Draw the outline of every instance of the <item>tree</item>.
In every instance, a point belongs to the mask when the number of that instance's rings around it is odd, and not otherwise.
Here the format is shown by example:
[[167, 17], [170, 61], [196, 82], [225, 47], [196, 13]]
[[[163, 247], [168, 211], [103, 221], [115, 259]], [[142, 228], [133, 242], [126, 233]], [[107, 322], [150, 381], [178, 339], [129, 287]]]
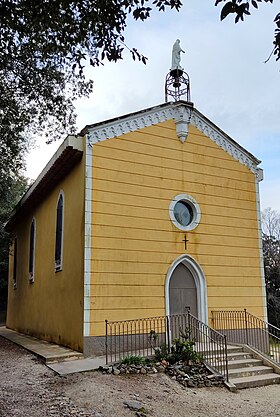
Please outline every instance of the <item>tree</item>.
[[[20, 169], [24, 168], [24, 156], [32, 134], [45, 134], [49, 141], [60, 138], [65, 132], [74, 133], [76, 116], [74, 106], [75, 99], [91, 94], [94, 81], [86, 79], [84, 72], [86, 62], [93, 66], [102, 64], [104, 60], [115, 61], [122, 59], [123, 51], [126, 46], [124, 35], [127, 19], [130, 14], [136, 19], [145, 20], [149, 17], [153, 9], [163, 11], [168, 7], [179, 10], [181, 6], [180, 0], [68, 0], [0, 0], [0, 168], [0, 192], [6, 187], [5, 178], [16, 178]], [[129, 48], [133, 59], [138, 59], [145, 63], [147, 59], [134, 48]]]
[[[46, 132], [50, 141], [67, 131], [73, 133], [75, 122], [74, 100], [80, 97], [89, 95], [92, 90], [93, 82], [86, 79], [84, 72], [85, 63], [88, 62], [93, 66], [102, 64], [104, 60], [115, 61], [122, 59], [123, 51], [126, 47], [124, 33], [129, 15], [138, 20], [146, 21], [154, 10], [164, 11], [166, 7], [179, 11], [182, 5], [181, 0], [36, 0], [0, 0], [0, 92], [1, 96], [0, 115], [1, 136], [7, 144], [14, 141], [26, 144], [31, 133]], [[250, 7], [258, 7], [258, 2], [273, 2], [273, 0], [231, 0], [216, 0], [215, 5], [226, 1], [221, 12], [221, 20], [233, 12], [237, 20], [243, 20], [245, 15], [250, 13]], [[275, 18], [276, 28], [273, 52], [279, 60], [280, 54], [280, 13]], [[145, 63], [147, 58], [138, 52], [133, 46], [130, 50], [133, 59], [139, 59]]]
[[265, 274], [267, 298], [268, 316], [270, 323], [280, 328], [280, 213], [268, 207], [262, 214], [263, 249]]
[[8, 262], [9, 254], [10, 238], [9, 234], [4, 230], [4, 226], [8, 219], [13, 208], [18, 200], [23, 194], [26, 190], [28, 185], [27, 179], [22, 176], [18, 176], [17, 178], [7, 178], [5, 182], [5, 188], [1, 190], [0, 197], [0, 311], [4, 310], [6, 305], [7, 295], [8, 271]]
[[[49, 141], [64, 135], [66, 130], [70, 133], [74, 133], [75, 115], [74, 103], [77, 98], [90, 95], [94, 81], [86, 79], [84, 70], [86, 62], [93, 66], [102, 64], [104, 60], [115, 61], [122, 59], [124, 48], [129, 49], [133, 59], [138, 59], [145, 63], [147, 58], [138, 52], [134, 47], [128, 48], [125, 43], [124, 31], [129, 17], [144, 21], [149, 18], [153, 10], [164, 11], [166, 7], [179, 11], [182, 5], [181, 0], [45, 0], [0, 0], [0, 93], [1, 97], [0, 108], [0, 137], [5, 146], [5, 152], [8, 156], [8, 160], [14, 160], [16, 149], [18, 157], [23, 155], [22, 149], [26, 147], [32, 133], [39, 134], [43, 132], [47, 135]], [[221, 14], [222, 20], [230, 13], [236, 14], [236, 21], [244, 19], [244, 15], [249, 14], [250, 7], [258, 7], [258, 2], [270, 2], [274, 0], [231, 0], [216, 0], [215, 4], [226, 1]], [[279, 60], [280, 53], [279, 13], [275, 20], [277, 26], [273, 52]], [[7, 159], [3, 161], [0, 156], [0, 176]]]
[[124, 32], [129, 14], [135, 19], [144, 21], [149, 18], [153, 10], [164, 11], [166, 7], [179, 11], [181, 5], [181, 0], [9, 0], [0, 0], [0, 173], [0, 202], [1, 206], [0, 219], [0, 275], [2, 283], [7, 271], [7, 236], [4, 231], [3, 226], [19, 194], [19, 186], [24, 185], [24, 181], [21, 176], [24, 168], [24, 158], [32, 134], [45, 134], [49, 141], [60, 138], [66, 132], [74, 134], [76, 117], [73, 103], [77, 98], [90, 95], [94, 81], [85, 78], [84, 68], [87, 62], [93, 66], [102, 65], [104, 60], [115, 61], [122, 59], [124, 47], [129, 49], [133, 59], [139, 59], [145, 64], [147, 58], [138, 52], [136, 48], [128, 48], [125, 41]]
[[[48, 134], [50, 140], [71, 127], [75, 124], [74, 100], [82, 96], [88, 96], [92, 90], [93, 80], [86, 80], [84, 69], [86, 61], [93, 66], [100, 65], [104, 60], [115, 61], [121, 60], [125, 46], [124, 31], [130, 14], [137, 20], [146, 20], [154, 8], [163, 12], [166, 6], [178, 10], [181, 6], [180, 0], [158, 0], [154, 1], [144, 0], [51, 0], [0, 0], [0, 94], [4, 99], [0, 105], [0, 124], [2, 128], [2, 135], [13, 137], [26, 131], [39, 133], [43, 131]], [[145, 63], [147, 58], [142, 55], [134, 47], [129, 49], [133, 59], [138, 59]]]
[[[222, 20], [226, 18], [230, 14], [235, 14], [235, 23], [240, 21], [244, 21], [244, 17], [251, 14], [250, 11], [251, 7], [258, 9], [258, 3], [264, 2], [267, 3], [273, 3], [273, 0], [245, 0], [247, 1], [239, 0], [233, 0], [229, 1], [225, 0], [215, 0], [215, 6], [222, 2], [227, 2], [222, 8], [220, 18]], [[272, 55], [275, 55], [277, 61], [280, 59], [280, 13], [278, 13], [275, 18], [274, 21], [276, 25], [275, 33], [272, 52], [266, 62], [269, 60]]]

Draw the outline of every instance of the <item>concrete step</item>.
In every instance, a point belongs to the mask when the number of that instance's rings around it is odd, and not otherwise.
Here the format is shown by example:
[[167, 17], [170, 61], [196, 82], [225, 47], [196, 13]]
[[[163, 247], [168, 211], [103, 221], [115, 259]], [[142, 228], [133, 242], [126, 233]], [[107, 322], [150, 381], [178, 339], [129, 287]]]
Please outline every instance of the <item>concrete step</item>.
[[237, 378], [251, 376], [256, 375], [269, 374], [272, 372], [272, 368], [269, 367], [264, 365], [260, 365], [262, 366], [242, 367], [244, 368], [229, 369], [229, 372], [228, 370], [230, 380], [233, 378]]
[[61, 375], [66, 375], [78, 372], [83, 372], [87, 371], [96, 370], [101, 366], [105, 366], [106, 360], [105, 356], [101, 357], [89, 358], [87, 358], [74, 361], [68, 361], [60, 362], [49, 364], [47, 364], [48, 367], [53, 370], [57, 373]]
[[[237, 346], [229, 345], [227, 348], [227, 350], [228, 354], [239, 353], [243, 352], [243, 347], [241, 346]], [[203, 354], [206, 355], [214, 356], [219, 356], [221, 350], [212, 350], [208, 349], [210, 350], [203, 350]], [[195, 346], [195, 347], [198, 353], [202, 351], [202, 347], [200, 346]]]
[[[228, 352], [227, 357], [229, 362], [244, 360], [249, 360], [253, 359], [253, 357], [251, 353], [243, 352], [245, 351], [241, 351], [239, 352]], [[218, 355], [212, 356], [214, 355], [210, 356], [213, 358], [214, 357], [217, 361], [224, 362], [225, 358], [226, 357]]]
[[246, 359], [253, 359], [253, 357], [251, 353], [243, 352], [245, 351], [241, 352], [228, 353], [227, 357], [228, 359], [228, 361], [232, 361]]
[[228, 345], [227, 348], [227, 350], [229, 353], [234, 352], [243, 352], [244, 350], [243, 346]]
[[50, 356], [46, 355], [45, 354], [43, 358], [46, 364], [51, 364], [55, 363], [68, 361], [79, 360], [84, 359], [84, 358], [83, 354], [78, 352], [73, 351], [71, 352], [67, 352], [59, 354], [54, 353]]
[[257, 375], [230, 379], [230, 382], [234, 384], [237, 388], [237, 389], [250, 388], [274, 384], [279, 384], [280, 382], [280, 375], [279, 375], [275, 373], [270, 373], [272, 374]]
[[238, 360], [234, 360], [228, 361], [228, 370], [233, 369], [246, 367], [250, 367], [259, 366], [263, 365], [263, 364], [262, 360], [258, 359], [242, 359]]
[[[235, 385], [237, 389], [250, 388], [280, 383], [280, 373], [279, 375], [274, 372], [272, 367], [264, 365], [262, 358], [258, 359], [254, 358], [253, 354], [244, 350], [243, 346], [228, 345], [228, 349], [227, 354], [228, 362], [229, 382]], [[211, 352], [211, 359], [215, 358], [220, 364], [224, 363], [225, 358], [220, 355], [216, 355]]]
[[57, 362], [74, 360], [83, 358], [83, 354], [79, 352], [66, 347], [35, 338], [36, 337], [29, 336], [4, 327], [0, 327], [0, 336], [1, 336], [37, 355], [39, 358], [47, 364]]

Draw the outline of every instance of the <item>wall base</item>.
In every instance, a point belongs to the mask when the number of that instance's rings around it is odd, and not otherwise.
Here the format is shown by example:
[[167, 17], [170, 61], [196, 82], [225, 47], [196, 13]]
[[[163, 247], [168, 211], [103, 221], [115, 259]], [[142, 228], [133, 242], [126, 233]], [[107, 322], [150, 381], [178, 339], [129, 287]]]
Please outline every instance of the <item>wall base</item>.
[[106, 350], [105, 346], [106, 342], [106, 337], [104, 336], [86, 336], [84, 338], [83, 353], [85, 357], [92, 356], [102, 356], [106, 354]]

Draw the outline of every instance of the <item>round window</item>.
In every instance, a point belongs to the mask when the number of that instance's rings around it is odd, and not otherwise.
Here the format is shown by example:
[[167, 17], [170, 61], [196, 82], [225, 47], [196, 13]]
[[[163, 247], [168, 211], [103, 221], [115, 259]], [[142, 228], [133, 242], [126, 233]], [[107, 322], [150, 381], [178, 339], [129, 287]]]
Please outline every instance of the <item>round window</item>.
[[193, 218], [193, 211], [191, 205], [186, 202], [182, 200], [182, 201], [177, 202], [174, 207], [174, 216], [177, 221], [183, 226], [187, 226], [192, 222]]
[[187, 231], [195, 228], [199, 223], [201, 214], [200, 213], [200, 209], [198, 204], [193, 197], [185, 194], [182, 194], [175, 197], [171, 202], [169, 209], [170, 218], [174, 225], [181, 230]]

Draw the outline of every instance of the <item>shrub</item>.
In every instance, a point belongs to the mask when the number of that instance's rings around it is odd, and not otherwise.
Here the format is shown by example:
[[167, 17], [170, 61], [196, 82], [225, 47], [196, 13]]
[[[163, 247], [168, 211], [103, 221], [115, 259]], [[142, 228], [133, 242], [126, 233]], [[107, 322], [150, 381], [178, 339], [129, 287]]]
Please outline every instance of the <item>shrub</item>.
[[142, 365], [146, 363], [146, 359], [141, 356], [131, 355], [132, 356], [127, 356], [123, 358], [120, 362], [121, 364], [128, 365]]
[[163, 344], [158, 348], [153, 347], [155, 343], [156, 333], [152, 331], [150, 337], [151, 344], [155, 352], [155, 357], [157, 361], [165, 360], [171, 364], [181, 361], [189, 365], [190, 362], [195, 363], [201, 363], [203, 360], [202, 355], [198, 353], [194, 350], [195, 342], [192, 340], [190, 340], [190, 332], [187, 328], [185, 331], [186, 332], [180, 331], [180, 338], [174, 339], [172, 345], [169, 350], [167, 344]]

